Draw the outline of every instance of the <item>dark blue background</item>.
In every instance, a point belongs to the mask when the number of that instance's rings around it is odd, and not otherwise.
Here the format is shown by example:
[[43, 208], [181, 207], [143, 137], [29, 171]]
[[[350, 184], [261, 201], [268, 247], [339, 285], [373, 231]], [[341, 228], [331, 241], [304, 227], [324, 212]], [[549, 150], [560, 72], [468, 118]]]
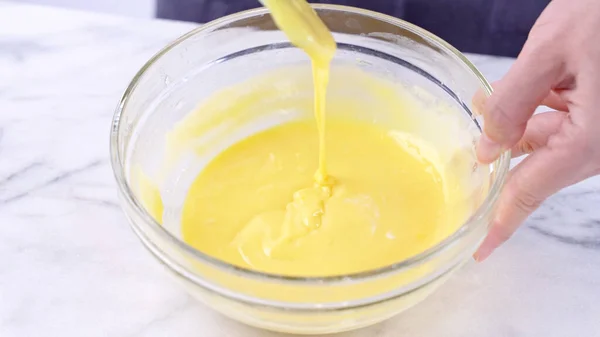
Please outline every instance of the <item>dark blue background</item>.
[[[364, 8], [395, 16], [411, 22], [428, 30], [441, 37], [462, 51], [505, 56], [517, 56], [522, 47], [533, 24], [550, 0], [316, 0], [308, 2], [339, 4]], [[157, 0], [157, 16], [163, 18], [199, 22], [206, 22], [225, 15], [259, 6], [258, 0]]]

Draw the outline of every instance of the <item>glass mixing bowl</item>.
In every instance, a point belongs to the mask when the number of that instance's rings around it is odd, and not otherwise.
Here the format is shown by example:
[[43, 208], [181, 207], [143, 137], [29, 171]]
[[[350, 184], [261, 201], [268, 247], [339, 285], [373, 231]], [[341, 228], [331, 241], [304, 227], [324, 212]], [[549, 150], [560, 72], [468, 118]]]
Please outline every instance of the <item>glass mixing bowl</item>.
[[[299, 50], [290, 45], [264, 8], [235, 14], [204, 25], [174, 41], [152, 58], [136, 75], [125, 92], [114, 116], [110, 144], [112, 165], [118, 185], [122, 207], [133, 229], [145, 246], [192, 295], [223, 314], [250, 325], [277, 331], [308, 334], [322, 334], [354, 329], [376, 323], [395, 315], [421, 301], [448, 278], [449, 274], [468, 260], [487, 232], [493, 211], [508, 170], [510, 154], [506, 153], [496, 162], [484, 168], [476, 164], [473, 147], [482, 125], [470, 100], [479, 89], [489, 96], [491, 87], [478, 70], [457, 50], [432, 34], [401, 20], [374, 12], [342, 6], [319, 5], [314, 8], [334, 34], [340, 46], [332, 65], [349, 65], [385, 78], [406, 90], [413, 90], [423, 104], [446, 106], [439, 118], [451, 117], [462, 124], [456, 137], [441, 137], [438, 142], [451, 143], [459, 138], [466, 140], [461, 151], [467, 154], [454, 165], [462, 165], [474, 192], [472, 196], [473, 211], [465, 222], [452, 233], [424, 252], [389, 266], [355, 274], [330, 277], [293, 277], [262, 273], [234, 266], [207, 255], [186, 244], [182, 239], [178, 218], [187, 186], [199, 168], [189, 170], [191, 157], [183, 156], [166, 176], [160, 168], [169, 155], [164, 136], [200, 102], [221, 89], [275, 69], [296, 65], [309, 66], [308, 58]], [[229, 129], [217, 127], [204, 137], [193, 140], [197, 146], [215, 136], [232, 141], [242, 136], [227, 133]], [[264, 122], [276, 124], [282, 121], [280, 112], [265, 111]], [[144, 206], [164, 202], [164, 214], [153, 214]]]

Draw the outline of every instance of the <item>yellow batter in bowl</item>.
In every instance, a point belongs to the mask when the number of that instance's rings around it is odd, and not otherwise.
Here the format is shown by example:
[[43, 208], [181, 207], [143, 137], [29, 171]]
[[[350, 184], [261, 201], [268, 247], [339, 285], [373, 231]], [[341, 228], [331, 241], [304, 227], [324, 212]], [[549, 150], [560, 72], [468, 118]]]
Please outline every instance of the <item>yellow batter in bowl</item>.
[[[212, 96], [179, 123], [168, 135], [166, 164], [177, 162], [178, 156], [187, 151], [204, 162], [187, 192], [180, 219], [182, 237], [188, 244], [209, 255], [237, 266], [273, 274], [292, 276], [327, 276], [349, 274], [380, 268], [411, 257], [431, 247], [455, 231], [474, 208], [467, 181], [471, 177], [472, 153], [471, 148], [456, 148], [454, 141], [446, 141], [447, 147], [443, 147], [444, 138], [456, 136], [451, 131], [461, 130], [450, 110], [446, 119], [436, 113], [428, 113], [413, 94], [400, 92], [391, 82], [350, 67], [334, 67], [327, 109], [326, 146], [327, 184], [319, 183], [314, 177], [319, 165], [320, 138], [317, 125], [312, 117], [313, 97], [297, 93], [310, 92], [311, 78], [305, 66], [275, 71], [228, 88]], [[144, 175], [140, 174], [146, 207], [161, 221], [163, 208], [158, 189], [152, 189]], [[283, 116], [293, 116], [281, 122], [269, 124], [257, 131], [234, 137], [255, 121], [263, 119], [276, 120]], [[206, 137], [220, 129], [222, 136]], [[435, 133], [441, 143], [429, 141]], [[268, 118], [271, 111], [278, 111], [277, 117]], [[348, 90], [357, 90], [357, 95], [348, 95]]]
[[[469, 257], [483, 236], [508, 165], [507, 156], [493, 171], [476, 165], [472, 144], [480, 131], [461, 103], [486, 81], [455, 50], [407, 23], [362, 10], [321, 5], [322, 17], [340, 34], [340, 49], [330, 67], [336, 44], [312, 45], [325, 35], [309, 30], [293, 30], [303, 34], [287, 36], [311, 56], [310, 67], [299, 52], [285, 44], [264, 10], [251, 11], [207, 25], [181, 38], [155, 57], [132, 82], [117, 113], [111, 139], [113, 166], [124, 201], [124, 208], [136, 233], [150, 250], [194, 296], [220, 312], [251, 325], [279, 331], [318, 334], [348, 330], [379, 322], [408, 308], [426, 297]], [[277, 3], [297, 5], [304, 2], [296, 0]]]
[[[209, 255], [237, 266], [268, 273], [290, 276], [327, 276], [349, 274], [380, 268], [413, 256], [429, 248], [454, 231], [470, 210], [463, 204], [466, 194], [457, 186], [450, 189], [453, 172], [442, 172], [436, 156], [430, 158], [432, 148], [423, 149], [417, 144], [426, 143], [415, 136], [412, 142], [396, 130], [353, 117], [351, 111], [376, 107], [358, 103], [351, 110], [346, 102], [326, 101], [330, 70], [330, 62], [336, 50], [332, 35], [304, 0], [270, 0], [268, 4], [277, 22], [293, 43], [302, 48], [312, 58], [314, 97], [294, 98], [287, 108], [297, 108], [313, 104], [316, 119], [290, 122], [261, 131], [226, 148], [209, 162], [190, 186], [184, 205], [181, 220], [183, 239], [193, 247]], [[241, 119], [260, 102], [269, 101], [268, 80], [260, 78], [225, 90], [200, 106], [196, 113], [205, 114], [209, 111], [219, 110], [221, 115]], [[211, 125], [200, 126], [193, 114], [182, 121], [170, 135], [170, 148], [174, 154], [189, 141], [201, 138]], [[354, 80], [372, 84], [372, 89], [383, 93], [391, 91], [386, 84], [365, 74], [356, 74]], [[277, 84], [277, 77], [292, 76], [292, 83], [288, 91], [303, 84], [297, 73], [280, 71], [270, 75]], [[395, 118], [405, 121], [404, 129], [410, 126], [410, 111], [399, 110]], [[154, 201], [151, 213], [161, 215], [162, 204]], [[277, 109], [273, 104], [265, 104], [258, 109]], [[408, 104], [397, 104], [400, 109], [412, 106]], [[146, 196], [147, 201], [158, 198]], [[235, 102], [228, 105], [223, 100]]]
[[320, 186], [314, 182], [313, 174], [317, 166], [318, 134], [313, 121], [306, 121], [284, 124], [254, 135], [228, 148], [209, 163], [191, 186], [183, 209], [182, 228], [184, 240], [201, 251], [235, 265], [269, 273], [302, 276], [323, 276], [349, 274], [382, 267], [412, 256], [430, 247], [459, 224], [458, 220], [465, 217], [464, 210], [447, 203], [440, 174], [427, 158], [404, 150], [390, 130], [364, 122], [345, 119], [332, 119], [327, 123], [328, 171], [336, 180], [331, 186]]

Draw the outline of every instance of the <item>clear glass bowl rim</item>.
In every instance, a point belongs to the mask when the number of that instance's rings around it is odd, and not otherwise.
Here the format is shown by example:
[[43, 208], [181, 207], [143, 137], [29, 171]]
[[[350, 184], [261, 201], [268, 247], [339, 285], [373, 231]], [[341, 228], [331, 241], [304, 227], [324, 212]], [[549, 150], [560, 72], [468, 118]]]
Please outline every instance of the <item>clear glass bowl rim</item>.
[[[289, 276], [262, 272], [236, 266], [203, 253], [171, 234], [149, 214], [135, 196], [131, 187], [127, 181], [118, 141], [121, 124], [121, 115], [126, 108], [130, 97], [135, 90], [140, 80], [149, 68], [163, 56], [176, 46], [191, 37], [238, 20], [269, 14], [267, 8], [257, 8], [232, 14], [202, 25], [179, 37], [158, 52], [146, 62], [133, 78], [123, 94], [117, 107], [112, 121], [110, 139], [110, 150], [111, 164], [119, 191], [124, 199], [151, 230], [162, 238], [171, 243], [200, 261], [226, 272], [236, 273], [250, 278], [284, 282], [289, 284], [300, 283], [304, 285], [346, 282], [350, 280], [356, 282], [401, 271], [422, 263], [440, 254], [449, 246], [479, 226], [488, 225], [479, 221], [492, 211], [500, 194], [508, 173], [511, 155], [509, 151], [503, 153], [496, 162], [496, 176], [483, 203], [470, 217], [466, 222], [451, 235], [423, 252], [393, 264], [375, 269], [346, 275], [315, 277]], [[312, 4], [313, 8], [320, 10], [341, 11], [370, 17], [405, 29], [434, 43], [441, 49], [457, 57], [479, 80], [485, 95], [491, 95], [492, 87], [479, 70], [460, 52], [442, 39], [419, 27], [397, 18], [376, 12], [348, 6], [324, 4]], [[137, 227], [139, 225], [130, 221], [131, 226]], [[138, 227], [135, 234], [141, 235]]]

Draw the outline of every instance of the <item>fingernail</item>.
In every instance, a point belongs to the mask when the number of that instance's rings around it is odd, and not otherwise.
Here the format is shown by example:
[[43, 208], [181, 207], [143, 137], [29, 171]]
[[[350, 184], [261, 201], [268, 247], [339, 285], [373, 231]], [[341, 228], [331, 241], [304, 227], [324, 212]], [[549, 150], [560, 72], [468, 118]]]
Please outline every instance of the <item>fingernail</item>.
[[494, 161], [499, 157], [502, 151], [502, 146], [492, 140], [484, 133], [481, 136], [477, 147], [476, 154], [479, 162], [486, 164], [492, 163]]
[[483, 115], [484, 108], [487, 97], [484, 93], [482, 89], [479, 89], [474, 96], [472, 100], [473, 110], [474, 113], [479, 116]]
[[477, 263], [482, 262], [490, 256], [494, 249], [491, 245], [483, 245], [486, 243], [484, 242], [475, 253], [473, 257]]
[[499, 246], [502, 244], [503, 240], [501, 240], [501, 234], [499, 234], [501, 231], [498, 226], [492, 225], [490, 230], [478, 249], [473, 255], [476, 262], [481, 262], [488, 258], [495, 250]]

